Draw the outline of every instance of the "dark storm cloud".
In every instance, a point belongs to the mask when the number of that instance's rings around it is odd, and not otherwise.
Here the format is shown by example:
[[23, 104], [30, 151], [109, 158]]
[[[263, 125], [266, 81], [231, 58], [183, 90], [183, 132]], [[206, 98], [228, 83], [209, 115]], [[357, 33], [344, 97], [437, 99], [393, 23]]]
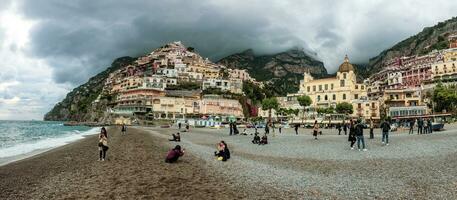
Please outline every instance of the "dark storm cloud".
[[316, 52], [325, 63], [330, 72], [334, 71], [345, 54], [349, 54], [353, 62], [364, 62], [384, 49], [430, 25], [451, 17], [456, 6], [455, 1], [437, 0], [433, 2], [419, 2], [407, 0], [389, 1], [318, 1], [246, 1], [237, 0], [229, 1], [174, 0], [158, 1], [134, 0], [96, 0], [63, 1], [59, 0], [23, 0], [19, 9], [24, 16], [37, 22], [32, 31], [29, 54], [46, 60], [53, 69], [54, 80], [59, 83], [80, 84], [96, 73], [106, 68], [114, 58], [122, 56], [138, 56], [144, 54], [165, 43], [180, 40], [186, 45], [195, 47], [199, 53], [215, 61], [224, 56], [250, 48], [260, 54], [277, 52], [293, 47], [303, 47]]
[[114, 58], [127, 55], [132, 56], [142, 55], [165, 43], [178, 40], [189, 46], [193, 46], [203, 55], [215, 60], [227, 55], [249, 48], [253, 48], [260, 53], [268, 53], [286, 49], [304, 43], [287, 30], [270, 23], [269, 19], [259, 16], [255, 10], [228, 10], [220, 5], [209, 2], [193, 1], [165, 1], [161, 2], [143, 1], [69, 1], [51, 0], [41, 1], [31, 0], [22, 4], [23, 13], [29, 18], [39, 21], [31, 33], [31, 43], [30, 53], [35, 56], [46, 59], [54, 69], [54, 77], [57, 82], [80, 83], [88, 79], [91, 75], [104, 69]]

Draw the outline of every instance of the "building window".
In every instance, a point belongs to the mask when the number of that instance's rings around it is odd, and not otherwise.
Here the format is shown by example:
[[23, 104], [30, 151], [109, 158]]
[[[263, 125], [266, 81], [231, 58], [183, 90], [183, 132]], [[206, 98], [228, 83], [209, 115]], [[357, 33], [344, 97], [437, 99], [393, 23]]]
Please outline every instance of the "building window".
[[310, 86], [307, 86], [307, 92], [310, 92]]
[[346, 100], [346, 94], [343, 94], [343, 100]]
[[364, 86], [362, 84], [361, 89], [364, 90]]
[[337, 95], [333, 94], [333, 100], [336, 100], [336, 96]]
[[355, 94], [354, 97], [354, 99], [358, 99], [358, 94]]
[[361, 108], [361, 103], [358, 103], [358, 108]]
[[328, 84], [325, 84], [325, 88], [324, 86], [325, 90], [328, 90]]
[[345, 87], [345, 81], [344, 80], [340, 80], [340, 87]]
[[316, 90], [316, 86], [314, 84], [313, 89], [314, 93]]
[[333, 82], [331, 85], [331, 90], [335, 89], [334, 88]]
[[319, 103], [320, 99], [320, 95], [317, 96], [317, 100]]
[[322, 91], [322, 85], [319, 85], [319, 91]]
[[355, 89], [357, 90], [358, 89], [358, 85], [355, 85]]
[[328, 100], [328, 96], [326, 94], [324, 97], [324, 100]]
[[346, 79], [347, 78], [346, 73], [343, 73], [343, 79]]

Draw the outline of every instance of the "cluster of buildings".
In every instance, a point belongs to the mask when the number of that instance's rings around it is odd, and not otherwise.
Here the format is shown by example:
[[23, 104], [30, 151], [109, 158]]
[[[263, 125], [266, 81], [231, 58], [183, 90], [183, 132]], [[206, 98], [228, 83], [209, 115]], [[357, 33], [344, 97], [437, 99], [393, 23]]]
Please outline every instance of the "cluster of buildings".
[[[110, 74], [105, 84], [104, 92], [115, 97], [109, 113], [125, 116], [142, 116], [148, 119], [174, 119], [211, 117], [226, 118], [244, 118], [243, 109], [239, 101], [205, 91], [215, 90], [228, 93], [242, 95], [243, 81], [249, 81], [260, 84], [253, 79], [246, 70], [228, 69], [224, 66], [213, 63], [187, 48], [179, 42], [173, 42], [162, 47], [145, 56], [139, 58], [132, 64], [124, 67]], [[362, 82], [357, 82], [355, 71], [347, 56], [339, 67], [335, 77], [316, 79], [308, 72], [304, 72], [304, 78], [300, 81], [299, 92], [276, 98], [281, 108], [299, 110], [299, 114], [288, 120], [293, 123], [300, 122], [311, 123], [320, 117], [322, 119], [329, 116], [318, 113], [319, 108], [335, 108], [337, 104], [344, 102], [351, 104], [354, 110], [350, 117], [369, 119], [378, 121], [383, 117], [390, 117], [398, 119], [425, 115], [435, 112], [431, 103], [431, 94], [435, 86], [439, 83], [446, 85], [457, 84], [457, 34], [449, 37], [449, 49], [435, 50], [428, 54], [394, 58], [386, 62], [382, 70]], [[313, 103], [305, 109], [297, 102], [297, 96], [309, 95]], [[345, 114], [337, 113], [329, 117], [329, 122], [344, 119]], [[269, 116], [269, 111], [260, 109], [257, 113], [264, 118]], [[273, 110], [272, 116], [279, 119], [283, 115]], [[186, 88], [190, 84], [192, 89]]]
[[[385, 63], [383, 70], [373, 75], [362, 82], [358, 83], [354, 69], [347, 56], [339, 67], [335, 77], [320, 79], [315, 79], [308, 73], [304, 73], [304, 77], [300, 84], [300, 88], [298, 92], [294, 94], [288, 94], [287, 97], [278, 97], [280, 107], [288, 109], [300, 109], [300, 114], [291, 121], [304, 119], [308, 123], [312, 123], [316, 118], [316, 112], [317, 108], [324, 108], [335, 107], [337, 103], [345, 102], [350, 103], [353, 107], [352, 117], [368, 119], [379, 121], [382, 116], [389, 117], [396, 119], [408, 118], [442, 112], [443, 111], [434, 111], [431, 102], [431, 95], [434, 88], [438, 83], [445, 85], [452, 85], [457, 84], [457, 35], [452, 35], [448, 37], [449, 41], [449, 48], [442, 50], [434, 50], [426, 55], [394, 58]], [[302, 112], [303, 108], [296, 99], [297, 96], [308, 95], [312, 100], [312, 104], [307, 108], [307, 112]], [[268, 111], [260, 111], [261, 116], [268, 117]], [[281, 117], [280, 114], [273, 113], [273, 117]]]
[[[133, 116], [142, 117], [150, 119], [176, 119], [188, 117], [217, 116], [223, 117], [228, 116], [239, 118], [243, 117], [242, 107], [237, 99], [229, 99], [216, 95], [206, 94], [205, 91], [213, 89], [223, 92], [235, 94], [242, 94], [243, 81], [256, 81], [244, 70], [232, 69], [228, 69], [224, 66], [218, 65], [202, 57], [190, 49], [188, 49], [180, 42], [173, 42], [153, 51], [148, 55], [138, 58], [133, 64], [125, 66], [110, 74], [104, 86], [104, 93], [113, 96], [115, 100], [109, 111], [110, 113], [125, 116]], [[191, 85], [191, 89], [185, 87]]]

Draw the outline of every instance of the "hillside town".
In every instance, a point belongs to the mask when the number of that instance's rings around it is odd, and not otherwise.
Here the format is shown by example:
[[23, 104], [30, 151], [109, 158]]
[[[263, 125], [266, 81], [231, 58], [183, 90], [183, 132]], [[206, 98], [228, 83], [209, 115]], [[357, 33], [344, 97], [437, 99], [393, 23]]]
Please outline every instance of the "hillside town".
[[[213, 63], [194, 52], [192, 47], [187, 48], [180, 42], [173, 42], [155, 50], [148, 55], [140, 57], [132, 64], [121, 68], [110, 74], [105, 83], [103, 94], [111, 95], [116, 98], [107, 112], [115, 116], [116, 123], [133, 123], [139, 120], [182, 120], [199, 119], [223, 122], [240, 120], [245, 121], [251, 118], [278, 121], [292, 123], [312, 123], [317, 120], [324, 124], [339, 123], [349, 117], [379, 122], [384, 118], [389, 117], [399, 119], [447, 112], [442, 110], [434, 110], [430, 95], [437, 84], [452, 85], [457, 82], [457, 35], [449, 35], [449, 48], [441, 50], [434, 50], [427, 54], [404, 57], [397, 57], [386, 62], [384, 68], [363, 81], [357, 81], [357, 74], [348, 56], [344, 58], [335, 75], [329, 78], [315, 79], [309, 72], [305, 72], [299, 86], [299, 91], [283, 97], [274, 97], [280, 106], [274, 109], [262, 109], [262, 104], [252, 105], [256, 112], [243, 112], [244, 107], [237, 96], [244, 96], [243, 83], [250, 82], [262, 88], [264, 83], [256, 81], [246, 70], [230, 69], [222, 65]], [[349, 113], [334, 113], [334, 108], [339, 104], [344, 102], [351, 104], [353, 111]], [[311, 104], [304, 107], [296, 98], [301, 96], [308, 96], [311, 100]], [[286, 110], [296, 111], [291, 113], [280, 112]], [[321, 112], [330, 108], [331, 112]]]

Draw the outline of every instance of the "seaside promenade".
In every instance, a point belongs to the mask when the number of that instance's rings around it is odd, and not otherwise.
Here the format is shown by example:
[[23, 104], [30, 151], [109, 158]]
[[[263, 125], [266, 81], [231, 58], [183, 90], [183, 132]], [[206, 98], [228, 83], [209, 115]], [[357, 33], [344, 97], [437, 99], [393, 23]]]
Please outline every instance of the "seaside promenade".
[[[0, 199], [453, 199], [457, 198], [457, 128], [451, 124], [447, 130], [426, 135], [410, 135], [406, 132], [394, 132], [390, 134], [390, 146], [382, 146], [379, 130], [375, 131], [375, 140], [368, 139], [368, 129], [365, 133], [368, 152], [350, 150], [346, 135], [337, 135], [335, 130], [323, 129], [323, 134], [317, 141], [312, 138], [310, 129], [300, 129], [300, 135], [295, 135], [292, 129], [284, 129], [282, 134], [269, 132], [269, 145], [262, 146], [251, 144], [252, 135], [228, 136], [228, 129], [210, 129], [196, 128], [187, 133], [181, 133], [181, 143], [167, 141], [173, 133], [177, 132], [177, 128], [161, 128], [135, 127], [129, 128], [128, 135], [122, 136], [117, 129], [109, 129], [109, 142], [108, 161], [102, 162], [97, 161], [98, 156], [96, 136], [91, 136], [76, 142], [33, 157], [0, 167], [1, 190]], [[232, 158], [226, 162], [217, 161], [213, 155], [216, 143], [221, 140], [226, 141], [232, 153]], [[186, 154], [175, 164], [164, 163], [164, 158], [168, 149], [178, 144], [186, 148]]]

